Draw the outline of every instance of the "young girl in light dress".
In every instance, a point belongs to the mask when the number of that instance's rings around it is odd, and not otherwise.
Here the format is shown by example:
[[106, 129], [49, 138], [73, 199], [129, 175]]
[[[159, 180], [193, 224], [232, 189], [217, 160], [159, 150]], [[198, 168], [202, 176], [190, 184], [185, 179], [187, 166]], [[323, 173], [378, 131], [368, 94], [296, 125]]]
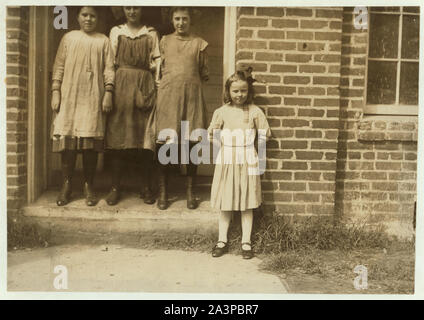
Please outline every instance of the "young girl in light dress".
[[261, 193], [261, 186], [258, 157], [254, 145], [256, 134], [260, 132], [262, 141], [272, 135], [265, 116], [261, 109], [252, 103], [253, 97], [253, 79], [242, 71], [238, 71], [225, 82], [224, 105], [215, 111], [210, 125], [208, 129], [210, 139], [221, 146], [217, 156], [211, 192], [211, 206], [221, 211], [219, 217], [219, 239], [212, 252], [212, 257], [219, 257], [228, 251], [228, 231], [233, 211], [241, 211], [242, 239], [242, 252], [243, 258], [248, 259], [252, 258], [251, 235], [253, 220], [253, 209], [258, 208], [262, 202]]
[[79, 10], [78, 19], [80, 30], [70, 31], [63, 36], [57, 52], [52, 75], [52, 94], [51, 107], [56, 114], [53, 124], [53, 152], [60, 152], [63, 178], [63, 184], [56, 201], [59, 206], [66, 205], [70, 200], [72, 179], [78, 151], [83, 153], [84, 191], [87, 205], [92, 206], [98, 202], [93, 189], [93, 182], [97, 164], [98, 152], [103, 152], [103, 143], [105, 128], [105, 117], [112, 107], [112, 94], [114, 86], [114, 76], [113, 55], [109, 39], [105, 35], [95, 32], [98, 19], [98, 14], [95, 7], [85, 6]]

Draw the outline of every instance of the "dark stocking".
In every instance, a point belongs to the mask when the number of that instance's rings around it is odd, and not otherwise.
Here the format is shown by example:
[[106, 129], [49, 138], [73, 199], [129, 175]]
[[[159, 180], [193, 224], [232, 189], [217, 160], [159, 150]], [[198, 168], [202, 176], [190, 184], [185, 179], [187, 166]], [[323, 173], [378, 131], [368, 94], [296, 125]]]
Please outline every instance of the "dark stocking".
[[89, 206], [93, 206], [97, 203], [97, 199], [94, 193], [93, 186], [94, 178], [96, 170], [97, 165], [98, 153], [92, 150], [83, 150], [83, 163], [84, 181], [85, 179], [84, 188], [84, 192], [86, 199], [86, 204]]

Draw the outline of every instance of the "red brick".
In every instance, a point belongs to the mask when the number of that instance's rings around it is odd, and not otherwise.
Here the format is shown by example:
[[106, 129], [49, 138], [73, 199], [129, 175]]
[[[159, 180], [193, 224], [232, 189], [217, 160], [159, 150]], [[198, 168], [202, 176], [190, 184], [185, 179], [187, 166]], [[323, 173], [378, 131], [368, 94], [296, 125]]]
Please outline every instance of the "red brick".
[[335, 185], [334, 183], [322, 182], [310, 182], [308, 183], [310, 191], [334, 191], [335, 189]]
[[321, 197], [317, 194], [305, 193], [295, 193], [294, 196], [294, 201], [297, 202], [319, 202], [320, 198]]
[[307, 210], [310, 210], [311, 213], [319, 215], [334, 215], [334, 206], [332, 205], [324, 205], [318, 204], [320, 205], [312, 205], [308, 206]]
[[321, 51], [325, 50], [325, 43], [310, 43], [304, 42], [302, 43], [298, 43], [297, 46], [297, 50], [300, 51]]
[[253, 30], [245, 29], [239, 29], [238, 32], [238, 36], [242, 38], [252, 38], [253, 34]]
[[299, 95], [325, 95], [325, 90], [324, 88], [312, 87], [299, 87], [298, 92], [299, 90]]
[[301, 160], [321, 160], [323, 156], [323, 152], [307, 151], [297, 151], [295, 152], [296, 156], [296, 159]]
[[313, 120], [312, 123], [312, 127], [315, 128], [324, 128], [322, 129], [330, 128], [334, 128], [334, 129], [338, 128], [339, 124], [339, 121], [333, 120]]
[[290, 129], [291, 130], [274, 130], [272, 131], [273, 135], [277, 138], [288, 138], [293, 137], [294, 133], [294, 130]]
[[332, 171], [336, 169], [336, 162], [332, 161], [330, 162], [311, 162], [311, 170], [317, 170]]
[[303, 162], [298, 162], [284, 161], [283, 164], [282, 168], [284, 169], [291, 170], [307, 170], [307, 163]]
[[322, 138], [322, 132], [317, 130], [296, 130], [296, 138]]
[[295, 172], [295, 174], [294, 178], [296, 181], [301, 180], [316, 181], [320, 181], [321, 175], [321, 173], [319, 172]]
[[287, 39], [307, 40], [313, 40], [313, 32], [305, 31], [287, 31]]
[[398, 184], [394, 182], [372, 182], [372, 188], [373, 190], [390, 191], [398, 191]]
[[278, 184], [279, 183], [275, 182], [262, 181], [261, 186], [262, 186], [262, 190], [266, 191], [268, 190], [273, 191], [277, 189], [278, 188]]
[[340, 102], [339, 99], [321, 99], [315, 98], [314, 101], [314, 106], [327, 106], [332, 107], [330, 106], [338, 107]]
[[312, 17], [312, 9], [294, 8], [286, 8], [286, 12], [287, 16], [295, 16], [308, 17]]
[[372, 172], [362, 172], [361, 175], [362, 179], [371, 180], [387, 180], [387, 173], [385, 172], [374, 172], [370, 171]]
[[278, 180], [292, 180], [292, 172], [276, 171], [267, 171], [265, 174], [266, 179], [273, 180], [273, 181]]
[[405, 160], [417, 160], [417, 154], [415, 153], [406, 153], [405, 156]]
[[284, 104], [287, 105], [307, 106], [310, 106], [311, 104], [311, 99], [307, 98], [297, 98], [285, 97], [284, 100]]
[[339, 116], [339, 110], [335, 109], [336, 110], [327, 109], [327, 117], [329, 118], [334, 117], [338, 118]]
[[384, 192], [361, 192], [361, 198], [362, 200], [375, 201], [386, 201], [388, 197], [388, 194]]
[[[291, 159], [293, 156], [293, 152], [291, 151], [275, 151], [269, 150], [271, 151], [267, 151], [267, 157], [273, 159]], [[285, 169], [284, 167], [283, 165], [283, 169]]]
[[281, 103], [281, 97], [270, 97], [256, 96], [254, 100], [254, 103], [260, 105], [280, 105]]
[[292, 42], [276, 41], [271, 41], [269, 45], [269, 49], [274, 50], [295, 50], [296, 48], [296, 43]]
[[276, 7], [265, 7], [259, 8], [258, 6], [256, 15], [259, 16], [267, 16], [276, 17], [280, 17], [284, 16], [284, 8]]
[[401, 169], [401, 162], [376, 162], [375, 165], [377, 170], [396, 171], [400, 171]]
[[306, 189], [306, 183], [302, 182], [280, 182], [279, 185], [279, 190], [286, 191], [305, 191]]
[[272, 19], [272, 26], [276, 28], [297, 28], [298, 26], [298, 22], [297, 20], [281, 19]]
[[283, 54], [279, 53], [267, 52], [257, 52], [255, 55], [255, 60], [260, 61], [281, 61], [283, 57]]
[[312, 55], [308, 54], [287, 54], [285, 55], [285, 59], [288, 63], [289, 62], [306, 63], [312, 60]]
[[337, 142], [335, 141], [312, 141], [311, 144], [311, 149], [336, 149], [337, 147]]
[[314, 56], [314, 61], [317, 62], [338, 63], [339, 63], [341, 59], [341, 57], [340, 55], [330, 54], [317, 54], [315, 55]]
[[305, 126], [309, 127], [310, 123], [310, 122], [306, 120], [290, 119], [284, 119], [283, 122], [283, 127], [305, 127]]
[[254, 15], [254, 8], [252, 7], [239, 7], [238, 13], [241, 15]]
[[314, 109], [299, 109], [298, 112], [298, 116], [315, 117], [323, 117], [325, 113], [325, 111], [324, 110]]
[[338, 85], [339, 83], [339, 77], [332, 77], [318, 76], [314, 76], [313, 79], [313, 84], [317, 84], [334, 85]]
[[299, 66], [299, 72], [302, 73], [324, 73], [325, 71], [325, 66], [311, 65], [303, 65]]
[[266, 27], [268, 24], [268, 19], [252, 18], [240, 18], [239, 21], [239, 26], [244, 27]]
[[270, 39], [284, 39], [285, 37], [285, 33], [284, 31], [276, 30], [259, 30], [258, 32], [258, 36], [259, 38]]
[[308, 141], [302, 141], [298, 140], [290, 141], [284, 140], [282, 141], [281, 142], [281, 149], [307, 149], [308, 145]]
[[279, 107], [269, 107], [267, 112], [268, 116], [288, 116], [290, 117], [295, 115], [295, 112], [293, 108]]
[[314, 29], [320, 29], [324, 28], [328, 26], [328, 21], [320, 20], [302, 20], [301, 23], [301, 28]]
[[265, 49], [267, 48], [267, 44], [265, 41], [249, 40], [240, 40], [238, 43], [238, 49]]
[[311, 80], [311, 78], [307, 76], [284, 76], [283, 80], [284, 84], [309, 84]]
[[284, 65], [272, 64], [270, 68], [270, 72], [283, 73], [297, 72], [297, 66], [291, 65]]
[[341, 10], [322, 9], [317, 9], [316, 12], [316, 17], [321, 18], [336, 18], [341, 19], [343, 14]]
[[337, 158], [337, 152], [325, 152], [325, 159], [328, 160], [336, 160]]
[[292, 194], [290, 193], [279, 193], [273, 192], [275, 193], [268, 193], [264, 194], [264, 199], [265, 201], [278, 202], [292, 202]]
[[342, 22], [340, 21], [331, 21], [330, 24], [330, 29], [340, 29], [341, 31], [342, 27]]
[[268, 89], [270, 94], [276, 94], [291, 95], [295, 93], [296, 93], [296, 87], [278, 86], [269, 86]]
[[403, 160], [403, 153], [401, 152], [394, 152], [390, 153], [391, 160]]
[[340, 41], [341, 39], [341, 33], [339, 32], [315, 32], [315, 40], [321, 40], [336, 41]]
[[279, 204], [275, 206], [278, 213], [285, 214], [304, 214], [306, 209], [305, 205], [292, 204], [288, 204], [282, 205], [283, 204]]

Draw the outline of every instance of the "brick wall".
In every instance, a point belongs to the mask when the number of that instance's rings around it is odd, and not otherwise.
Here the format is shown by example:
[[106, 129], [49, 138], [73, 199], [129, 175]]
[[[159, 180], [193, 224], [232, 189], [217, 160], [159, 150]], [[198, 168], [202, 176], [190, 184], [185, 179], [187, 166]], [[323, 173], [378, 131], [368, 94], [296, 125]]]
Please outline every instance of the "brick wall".
[[6, 69], [6, 77], [7, 99], [6, 103], [7, 113], [7, 205], [9, 215], [14, 213], [26, 202], [27, 186], [27, 124], [28, 114], [27, 109], [28, 99], [27, 95], [28, 81], [28, 16], [29, 12], [28, 7], [7, 7], [6, 28], [7, 39], [6, 42], [7, 58]]
[[337, 192], [336, 201], [338, 214], [345, 216], [358, 216], [370, 218], [375, 221], [384, 220], [398, 220], [411, 222], [416, 196], [417, 117], [387, 116], [370, 116], [364, 115], [363, 110], [365, 102], [365, 86], [367, 50], [367, 30], [355, 29], [353, 25], [353, 8], [344, 8], [343, 15], [343, 28], [340, 90], [341, 94], [340, 113], [341, 126], [337, 159]]
[[267, 171], [263, 180], [265, 210], [285, 214], [334, 214], [334, 203], [337, 145], [339, 118], [339, 94], [342, 18], [342, 9], [276, 8], [240, 8], [238, 19], [237, 48], [237, 64], [251, 65], [254, 70], [254, 76], [260, 83], [255, 86], [256, 104], [264, 108], [275, 137], [267, 146]]

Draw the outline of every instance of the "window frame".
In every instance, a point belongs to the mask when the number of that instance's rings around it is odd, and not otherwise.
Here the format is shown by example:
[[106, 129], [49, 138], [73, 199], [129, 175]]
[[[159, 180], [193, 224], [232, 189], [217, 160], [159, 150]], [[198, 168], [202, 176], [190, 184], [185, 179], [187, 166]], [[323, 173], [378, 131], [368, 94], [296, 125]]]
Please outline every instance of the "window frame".
[[[404, 6], [399, 6], [399, 12], [384, 12], [373, 11], [372, 7], [368, 7], [368, 29], [367, 36], [366, 69], [365, 77], [364, 100], [365, 101], [364, 108], [364, 114], [369, 115], [411, 115], [418, 116], [418, 105], [411, 105], [399, 104], [400, 88], [400, 67], [402, 62], [415, 62], [419, 64], [419, 59], [401, 59], [402, 42], [403, 20], [404, 15], [413, 16], [417, 16], [421, 19], [421, 12], [417, 13], [407, 12], [403, 11]], [[398, 58], [369, 58], [370, 42], [370, 22], [372, 13], [376, 14], [399, 15], [399, 24], [398, 47]], [[391, 61], [397, 63], [396, 72], [396, 102], [393, 104], [369, 104], [367, 100], [368, 86], [368, 77], [369, 61]], [[418, 84], [418, 91], [419, 89], [419, 82]]]

